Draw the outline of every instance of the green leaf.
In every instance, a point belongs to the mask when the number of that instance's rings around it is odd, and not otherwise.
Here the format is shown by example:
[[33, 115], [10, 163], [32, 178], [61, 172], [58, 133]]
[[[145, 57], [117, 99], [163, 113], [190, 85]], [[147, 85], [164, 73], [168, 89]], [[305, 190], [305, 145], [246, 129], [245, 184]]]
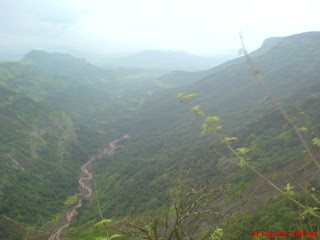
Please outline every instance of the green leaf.
[[320, 208], [316, 207], [312, 207], [314, 208], [310, 208], [304, 211], [301, 215], [302, 216], [303, 216], [309, 213], [310, 215], [315, 216], [316, 215], [315, 210], [318, 210]]
[[206, 123], [204, 125], [203, 123], [201, 127], [203, 130], [201, 134], [201, 136], [207, 132], [208, 131], [214, 130], [212, 129], [214, 128], [210, 125]]
[[184, 93], [180, 93], [175, 97], [181, 100], [182, 101], [183, 101], [187, 98], [190, 98], [194, 96], [197, 96], [197, 94], [193, 94], [185, 95], [187, 93], [183, 92]]
[[241, 168], [246, 166], [246, 162], [242, 159], [241, 159], [239, 164]]
[[286, 190], [286, 194], [292, 196], [296, 195], [295, 194], [295, 192], [291, 190], [294, 188], [294, 187], [289, 184], [291, 183], [288, 183], [286, 187], [284, 189]]
[[320, 147], [320, 139], [319, 138], [315, 138], [311, 141], [313, 141], [313, 144], [319, 147]]
[[284, 189], [288, 190], [287, 191], [287, 192], [291, 191], [291, 189], [295, 188], [289, 184], [291, 183], [287, 183], [287, 185]]
[[112, 223], [112, 219], [106, 219], [102, 220], [95, 224], [95, 226], [100, 226], [105, 224], [109, 225], [108, 224]]
[[220, 121], [220, 118], [215, 116], [211, 116], [207, 117], [205, 121], [208, 122], [216, 122]]
[[185, 97], [183, 96], [187, 93], [184, 92], [182, 93], [177, 94], [176, 98], [180, 98], [179, 99], [183, 97]]
[[192, 107], [191, 111], [192, 109], [192, 113], [193, 112], [200, 117], [204, 116], [205, 114], [200, 110], [200, 106], [194, 106], [196, 107]]
[[246, 153], [250, 151], [248, 148], [240, 148], [236, 149], [239, 154], [242, 155], [246, 155]]
[[200, 111], [200, 106], [198, 105], [199, 106], [192, 107], [191, 110], [192, 112], [196, 112]]
[[302, 127], [298, 129], [299, 131], [304, 132], [308, 131], [309, 130], [305, 127]]
[[227, 144], [231, 144], [231, 141], [239, 139], [236, 137], [225, 137], [224, 140], [221, 141], [221, 143]]
[[192, 98], [191, 97], [197, 96], [197, 94], [190, 94], [185, 96], [188, 98]]
[[115, 238], [119, 238], [123, 236], [119, 234], [115, 234], [111, 236], [110, 239], [110, 240]]
[[214, 231], [212, 235], [211, 233], [211, 239], [214, 240], [218, 240], [222, 239], [223, 233], [223, 229], [217, 227], [215, 231]]

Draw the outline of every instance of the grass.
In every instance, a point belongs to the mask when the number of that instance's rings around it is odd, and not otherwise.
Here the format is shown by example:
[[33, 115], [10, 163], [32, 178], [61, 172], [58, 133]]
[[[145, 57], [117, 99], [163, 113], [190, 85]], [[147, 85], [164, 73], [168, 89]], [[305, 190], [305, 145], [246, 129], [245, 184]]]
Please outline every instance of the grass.
[[76, 195], [69, 196], [65, 202], [64, 201], [64, 205], [72, 205], [77, 203], [78, 201], [79, 196], [82, 194], [78, 193], [74, 194]]

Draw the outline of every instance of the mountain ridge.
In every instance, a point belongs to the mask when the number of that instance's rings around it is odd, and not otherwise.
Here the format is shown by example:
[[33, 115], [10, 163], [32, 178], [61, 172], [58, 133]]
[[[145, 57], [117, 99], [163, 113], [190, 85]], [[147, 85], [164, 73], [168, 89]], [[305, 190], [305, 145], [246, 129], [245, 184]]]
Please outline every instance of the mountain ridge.
[[101, 60], [100, 62], [107, 66], [124, 67], [131, 67], [151, 69], [178, 70], [201, 70], [209, 68], [218, 64], [229, 58], [226, 56], [219, 56], [205, 57], [192, 54], [184, 51], [169, 50], [146, 49], [139, 52], [127, 56], [115, 58], [109, 58], [105, 60]]

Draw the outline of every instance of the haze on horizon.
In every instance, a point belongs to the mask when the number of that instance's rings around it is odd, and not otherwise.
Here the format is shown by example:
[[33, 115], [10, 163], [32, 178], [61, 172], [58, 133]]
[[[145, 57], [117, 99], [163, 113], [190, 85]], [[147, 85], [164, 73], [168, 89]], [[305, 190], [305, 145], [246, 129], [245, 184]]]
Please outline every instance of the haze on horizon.
[[72, 52], [96, 54], [109, 54], [117, 55], [134, 53], [145, 49], [180, 50], [199, 55], [208, 56], [236, 53], [240, 46], [238, 34], [240, 29], [243, 32], [248, 49], [252, 51], [260, 46], [264, 39], [277, 36], [285, 36], [308, 31], [320, 31], [319, 11], [320, 7], [320, 2], [315, 0], [304, 1], [290, 0], [277, 1], [229, 0], [220, 1], [210, 0], [121, 0], [116, 1], [106, 0], [12, 0], [8, 1], [1, 1], [0, 6], [0, 49], [2, 53], [11, 52], [15, 54], [28, 52], [33, 49], [40, 49], [50, 51]]

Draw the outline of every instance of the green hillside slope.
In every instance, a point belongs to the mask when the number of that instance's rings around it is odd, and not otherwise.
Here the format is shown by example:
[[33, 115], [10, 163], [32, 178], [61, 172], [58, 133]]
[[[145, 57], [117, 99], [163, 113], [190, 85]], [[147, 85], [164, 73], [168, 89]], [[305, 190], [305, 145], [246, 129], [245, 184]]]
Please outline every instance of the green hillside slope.
[[65, 114], [61, 112], [35, 102], [26, 97], [4, 88], [0, 86], [0, 161], [1, 165], [0, 172], [0, 216], [12, 219], [12, 221], [3, 221], [0, 228], [0, 235], [2, 239], [9, 239], [20, 231], [28, 231], [19, 224], [41, 225], [51, 219], [63, 208], [63, 203], [67, 197], [75, 192], [78, 186], [78, 175], [80, 163], [86, 160], [86, 155], [79, 146], [73, 123], [71, 119]]
[[[250, 183], [251, 174], [248, 170], [224, 161], [219, 155], [213, 153], [213, 147], [217, 148], [225, 154], [230, 155], [218, 142], [208, 136], [201, 139], [199, 123], [188, 120], [193, 117], [187, 108], [174, 97], [180, 92], [195, 93], [199, 95], [192, 100], [193, 105], [200, 105], [207, 115], [219, 116], [222, 120], [223, 128], [225, 132], [240, 139], [234, 147], [250, 147], [255, 163], [260, 170], [270, 170], [301, 157], [301, 145], [290, 128], [269, 101], [265, 100], [265, 94], [249, 71], [246, 62], [231, 65], [196, 82], [192, 85], [159, 91], [146, 101], [139, 110], [118, 120], [118, 125], [131, 134], [131, 139], [119, 153], [103, 162], [97, 177], [101, 204], [105, 216], [121, 216], [129, 214], [134, 214], [165, 205], [169, 196], [170, 182], [180, 170], [190, 170], [190, 178], [199, 184], [211, 182], [220, 183], [227, 181], [235, 185]], [[311, 32], [291, 36], [282, 39], [261, 55], [254, 58], [255, 63], [262, 70], [266, 83], [274, 94], [283, 104], [301, 127], [306, 124], [299, 116], [296, 105], [302, 106], [311, 118], [316, 120], [319, 115], [317, 107], [320, 99], [319, 90], [320, 32]], [[82, 224], [95, 217], [93, 206], [80, 214], [76, 224]], [[319, 128], [319, 123], [314, 121], [315, 130]]]
[[[180, 86], [191, 84], [205, 77], [223, 70], [233, 65], [246, 62], [245, 57], [240, 57], [226, 62], [219, 65], [208, 70], [191, 72], [185, 71], [174, 71], [164, 75], [157, 79], [162, 83], [166, 85], [175, 87]], [[259, 49], [255, 50], [249, 55], [254, 59], [266, 53], [271, 49], [279, 42], [284, 38], [278, 37], [273, 37], [265, 40]]]
[[[11, 227], [0, 227], [0, 236], [20, 237], [27, 234], [28, 227], [19, 225], [24, 223], [36, 226], [51, 220], [61, 209], [66, 198], [77, 191], [77, 180], [80, 165], [91, 154], [109, 141], [127, 133], [131, 138], [121, 142], [116, 154], [105, 158], [99, 162], [94, 175], [99, 190], [98, 194], [103, 215], [107, 218], [133, 216], [138, 218], [149, 209], [155, 212], [165, 210], [170, 202], [174, 180], [180, 172], [188, 172], [190, 181], [197, 185], [208, 184], [218, 185], [229, 183], [233, 191], [223, 202], [222, 211], [229, 214], [244, 212], [253, 204], [266, 206], [263, 190], [257, 189], [257, 199], [244, 197], [239, 200], [240, 193], [248, 193], [250, 188], [256, 188], [251, 183], [257, 181], [249, 169], [240, 167], [227, 149], [216, 139], [210, 135], [200, 136], [201, 124], [187, 107], [175, 97], [182, 92], [199, 94], [191, 100], [193, 106], [199, 105], [206, 114], [221, 117], [222, 132], [239, 140], [234, 141], [234, 148], [250, 148], [248, 156], [257, 169], [270, 174], [276, 181], [284, 177], [277, 170], [298, 161], [301, 166], [304, 149], [290, 126], [278, 112], [250, 72], [244, 58], [239, 58], [203, 72], [175, 72], [159, 77], [164, 72], [139, 69], [120, 69], [108, 71], [94, 66], [83, 60], [62, 54], [32, 51], [20, 62], [0, 62], [0, 112], [1, 128], [0, 161], [3, 166], [0, 170], [0, 206], [1, 222]], [[320, 129], [318, 105], [320, 101], [320, 32], [308, 32], [287, 37], [267, 39], [261, 48], [251, 54], [253, 60], [262, 73], [266, 83], [276, 97], [287, 110], [299, 127], [308, 131], [302, 132], [312, 146], [312, 139], [307, 133], [318, 133]], [[68, 239], [86, 239], [99, 235], [91, 225], [100, 219], [95, 199], [93, 198], [83, 206], [73, 220], [72, 227], [66, 235]], [[241, 236], [245, 236], [245, 229], [254, 227], [255, 221], [245, 215], [233, 224]], [[208, 217], [201, 226], [202, 230], [228, 219], [215, 221]], [[286, 202], [286, 210], [299, 216], [299, 210]], [[225, 222], [226, 236], [232, 239], [232, 226]], [[270, 208], [279, 204], [275, 198], [270, 200]], [[285, 218], [281, 223], [288, 224], [289, 218]], [[297, 177], [301, 176], [301, 167], [297, 172]], [[229, 159], [216, 153], [217, 150]], [[243, 226], [242, 222], [246, 222], [249, 226]], [[239, 206], [244, 209], [238, 211]], [[19, 234], [15, 236], [17, 228]]]

